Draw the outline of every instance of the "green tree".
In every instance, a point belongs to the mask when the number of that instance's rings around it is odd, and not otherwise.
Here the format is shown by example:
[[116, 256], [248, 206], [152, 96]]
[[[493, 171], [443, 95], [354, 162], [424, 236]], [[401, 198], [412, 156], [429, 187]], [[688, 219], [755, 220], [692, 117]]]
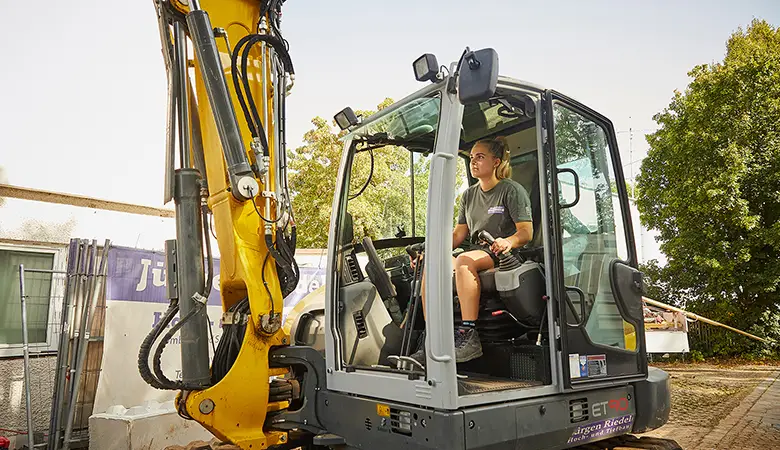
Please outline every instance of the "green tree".
[[656, 265], [649, 271], [656, 294], [667, 296], [664, 300], [684, 305], [696, 311], [739, 328], [768, 332], [766, 320], [777, 333], [777, 313], [780, 302], [780, 114], [780, 30], [761, 20], [754, 20], [746, 30], [740, 29], [728, 39], [724, 61], [695, 67], [689, 73], [692, 81], [684, 92], [676, 91], [669, 106], [653, 118], [661, 128], [647, 137], [650, 148], [637, 180], [637, 202], [644, 224], [659, 231], [661, 248], [668, 258], [668, 264], [662, 268]]
[[[354, 157], [349, 190], [351, 196], [358, 193], [370, 177], [368, 184], [360, 195], [349, 201], [348, 210], [352, 215], [355, 237], [369, 236], [373, 239], [395, 236], [398, 225], [402, 226], [408, 237], [412, 235], [411, 210], [410, 155], [406, 148], [394, 146], [385, 146], [369, 152], [360, 152]], [[326, 248], [334, 193], [344, 144], [340, 139], [346, 132], [333, 132], [333, 124], [317, 116], [312, 122], [315, 127], [304, 135], [304, 145], [292, 151], [289, 160], [289, 179], [298, 231], [298, 246], [302, 248]], [[428, 187], [429, 157], [417, 153], [414, 161], [415, 183], [415, 236], [424, 236]], [[465, 168], [458, 165], [458, 188], [463, 177]], [[386, 99], [376, 109], [381, 110], [393, 103], [392, 99]], [[377, 111], [356, 111], [365, 118]]]
[[333, 196], [343, 146], [339, 139], [344, 133], [333, 133], [331, 123], [320, 117], [315, 117], [311, 123], [315, 126], [304, 135], [304, 145], [291, 152], [288, 159], [289, 181], [298, 233], [298, 246], [302, 248], [325, 248], [327, 240]]

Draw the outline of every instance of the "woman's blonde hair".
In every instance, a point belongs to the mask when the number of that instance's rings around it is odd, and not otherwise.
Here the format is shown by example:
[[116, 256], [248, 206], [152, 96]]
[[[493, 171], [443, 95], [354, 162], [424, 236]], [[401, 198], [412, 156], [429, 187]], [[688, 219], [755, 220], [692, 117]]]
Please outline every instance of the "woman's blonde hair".
[[483, 145], [487, 147], [490, 154], [502, 161], [495, 171], [496, 176], [498, 180], [510, 178], [512, 170], [510, 163], [510, 151], [505, 137], [501, 136], [493, 138], [480, 140], [475, 143], [475, 145]]

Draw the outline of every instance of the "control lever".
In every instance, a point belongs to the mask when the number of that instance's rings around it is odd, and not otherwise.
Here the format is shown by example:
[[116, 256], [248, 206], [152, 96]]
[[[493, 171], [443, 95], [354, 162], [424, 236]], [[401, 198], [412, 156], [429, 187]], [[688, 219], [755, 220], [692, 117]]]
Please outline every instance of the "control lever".
[[[503, 271], [506, 270], [510, 270], [518, 267], [521, 265], [522, 261], [518, 259], [518, 257], [510, 252], [511, 253], [506, 254], [502, 253], [497, 255], [499, 262], [499, 270]], [[488, 232], [483, 230], [478, 233], [478, 238], [492, 246], [496, 239]]]
[[423, 251], [424, 251], [425, 247], [425, 243], [421, 241], [421, 243], [414, 244], [406, 246], [405, 249], [407, 253], [413, 260], [417, 259], [418, 252]]
[[495, 242], [495, 238], [493, 238], [491, 234], [484, 230], [483, 230], [478, 233], [478, 238], [486, 242], [490, 245], [491, 245]]

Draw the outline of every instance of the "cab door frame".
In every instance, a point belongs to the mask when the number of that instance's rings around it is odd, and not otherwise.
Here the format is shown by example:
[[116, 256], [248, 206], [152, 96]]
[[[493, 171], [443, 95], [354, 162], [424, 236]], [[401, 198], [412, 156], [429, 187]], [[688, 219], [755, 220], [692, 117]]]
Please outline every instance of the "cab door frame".
[[[624, 229], [627, 259], [614, 258], [609, 262], [608, 271], [616, 306], [623, 320], [634, 327], [636, 343], [634, 351], [592, 342], [585, 328], [588, 316], [584, 312], [584, 296], [580, 299], [581, 313], [576, 324], [567, 323], [568, 316], [578, 315], [568, 293], [577, 289], [565, 286], [563, 235], [561, 211], [568, 207], [560, 203], [559, 173], [574, 172], [570, 169], [558, 169], [555, 140], [554, 105], [558, 103], [603, 128], [608, 146], [608, 161], [612, 163], [615, 180], [624, 180], [614, 126], [610, 120], [592, 109], [554, 90], [546, 90], [544, 94], [543, 121], [545, 129], [544, 144], [546, 148], [550, 200], [549, 209], [552, 229], [550, 235], [551, 240], [552, 264], [547, 270], [552, 279], [553, 295], [557, 305], [558, 333], [557, 345], [560, 383], [565, 390], [590, 388], [619, 381], [629, 382], [646, 378], [648, 372], [641, 299], [642, 275], [638, 270], [638, 263], [627, 189], [624, 182], [615, 182], [620, 209], [614, 212], [615, 221], [620, 221]], [[597, 364], [603, 355], [606, 375], [582, 377], [574, 373], [573, 358], [586, 357], [586, 367], [592, 361]], [[614, 373], [610, 373], [609, 367], [614, 367]], [[579, 180], [575, 187], [579, 193]]]

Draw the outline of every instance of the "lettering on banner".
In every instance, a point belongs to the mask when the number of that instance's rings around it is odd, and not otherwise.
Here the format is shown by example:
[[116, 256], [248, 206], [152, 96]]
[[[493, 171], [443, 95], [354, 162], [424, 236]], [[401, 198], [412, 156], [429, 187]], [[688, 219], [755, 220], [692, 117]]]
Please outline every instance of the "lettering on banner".
[[[150, 269], [153, 261], [147, 258], [140, 258], [141, 269], [141, 273], [135, 288], [135, 292], [144, 292], [148, 287], [148, 281]], [[166, 286], [167, 280], [167, 272], [163, 261], [156, 261], [155, 267], [151, 268], [152, 278], [152, 285], [155, 287], [162, 287]], [[218, 291], [219, 289], [219, 273], [215, 273], [212, 279], [212, 288]]]
[[142, 266], [142, 272], [138, 283], [135, 288], [138, 293], [145, 290], [147, 286], [148, 270], [151, 263], [151, 259], [146, 259], [142, 258], [140, 261]]
[[[583, 443], [598, 439], [630, 432], [633, 424], [634, 414], [629, 414], [618, 417], [603, 420], [589, 424], [579, 426], [575, 429], [567, 442], [568, 444], [579, 443]], [[602, 402], [599, 404], [607, 404], [610, 402]]]

